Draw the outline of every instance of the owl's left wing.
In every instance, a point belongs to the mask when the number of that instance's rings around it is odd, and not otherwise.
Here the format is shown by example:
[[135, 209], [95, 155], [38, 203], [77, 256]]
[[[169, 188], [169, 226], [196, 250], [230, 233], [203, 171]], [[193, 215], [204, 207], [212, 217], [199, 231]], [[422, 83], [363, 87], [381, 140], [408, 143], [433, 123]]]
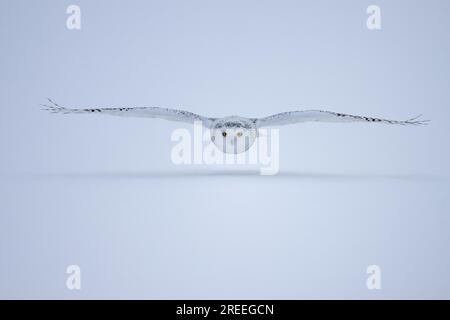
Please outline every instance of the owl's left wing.
[[346, 114], [320, 110], [307, 110], [303, 111], [293, 111], [276, 114], [264, 118], [254, 119], [255, 123], [257, 127], [267, 127], [315, 121], [318, 122], [361, 122], [380, 123], [402, 125], [420, 125], [427, 124], [428, 120], [417, 120], [420, 116], [410, 119], [402, 121], [400, 120], [392, 120]]
[[50, 105], [43, 105], [47, 111], [54, 113], [71, 114], [69, 113], [82, 114], [101, 114], [118, 116], [129, 117], [159, 118], [171, 121], [175, 121], [189, 123], [193, 123], [200, 120], [205, 127], [211, 127], [211, 126], [215, 119], [202, 116], [187, 111], [167, 108], [155, 107], [129, 107], [107, 108], [68, 108], [61, 106], [49, 99]]

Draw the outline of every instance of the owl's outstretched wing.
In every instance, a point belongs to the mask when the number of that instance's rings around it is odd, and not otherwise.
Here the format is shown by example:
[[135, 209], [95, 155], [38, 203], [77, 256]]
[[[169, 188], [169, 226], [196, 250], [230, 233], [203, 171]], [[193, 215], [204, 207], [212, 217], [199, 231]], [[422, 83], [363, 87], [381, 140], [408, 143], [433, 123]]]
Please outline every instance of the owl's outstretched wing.
[[402, 121], [396, 120], [392, 120], [346, 114], [320, 110], [307, 110], [303, 111], [294, 111], [281, 113], [262, 118], [256, 119], [254, 120], [257, 127], [267, 127], [285, 125], [298, 123], [315, 121], [318, 122], [363, 122], [380, 123], [400, 125], [420, 125], [427, 124], [428, 120], [417, 120], [421, 115], [414, 118]]
[[134, 117], [157, 118], [174, 121], [189, 123], [193, 123], [200, 120], [205, 127], [210, 127], [215, 119], [201, 116], [190, 112], [181, 110], [157, 107], [129, 107], [107, 108], [75, 108], [75, 109], [63, 107], [49, 99], [50, 105], [41, 105], [48, 111], [54, 113], [71, 114], [69, 113], [81, 114], [85, 114], [89, 113], [94, 114], [101, 114], [118, 116], [129, 117]]

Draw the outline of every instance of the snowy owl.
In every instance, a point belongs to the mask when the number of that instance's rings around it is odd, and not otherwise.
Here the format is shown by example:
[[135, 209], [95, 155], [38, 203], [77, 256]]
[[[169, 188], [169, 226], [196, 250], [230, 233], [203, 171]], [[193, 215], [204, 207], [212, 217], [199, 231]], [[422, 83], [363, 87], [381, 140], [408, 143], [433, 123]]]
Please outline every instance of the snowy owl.
[[427, 124], [428, 120], [418, 120], [419, 116], [405, 121], [383, 119], [364, 116], [360, 116], [321, 110], [290, 111], [276, 114], [262, 118], [249, 118], [238, 116], [231, 116], [219, 118], [204, 117], [191, 112], [175, 109], [156, 107], [128, 107], [106, 108], [66, 108], [48, 99], [51, 105], [43, 105], [49, 112], [67, 114], [71, 113], [80, 114], [84, 114], [88, 113], [132, 117], [160, 118], [167, 120], [189, 123], [201, 122], [204, 127], [210, 129], [210, 136], [212, 141], [218, 149], [226, 153], [238, 154], [247, 151], [253, 144], [258, 136], [258, 129], [264, 127], [271, 127], [283, 125], [314, 121], [319, 122], [364, 122], [379, 123], [399, 125], [420, 125]]

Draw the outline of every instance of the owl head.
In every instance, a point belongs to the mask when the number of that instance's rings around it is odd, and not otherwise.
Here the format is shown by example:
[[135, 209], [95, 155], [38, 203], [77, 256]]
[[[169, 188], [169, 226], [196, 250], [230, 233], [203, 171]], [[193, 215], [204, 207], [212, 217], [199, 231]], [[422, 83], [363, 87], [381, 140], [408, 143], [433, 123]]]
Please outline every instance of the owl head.
[[225, 153], [232, 154], [237, 154], [245, 152], [253, 145], [257, 137], [257, 130], [253, 121], [235, 116], [219, 119], [214, 123], [211, 129], [211, 139], [212, 141], [218, 149]]

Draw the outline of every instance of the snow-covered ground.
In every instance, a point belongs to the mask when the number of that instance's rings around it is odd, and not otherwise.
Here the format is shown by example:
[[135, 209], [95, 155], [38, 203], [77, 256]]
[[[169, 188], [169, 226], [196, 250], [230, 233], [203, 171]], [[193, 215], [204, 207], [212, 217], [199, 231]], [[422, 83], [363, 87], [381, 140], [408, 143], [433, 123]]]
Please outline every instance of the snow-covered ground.
[[[274, 177], [264, 177], [255, 172], [196, 171], [192, 172], [127, 172], [74, 174], [9, 178], [2, 181], [1, 224], [2, 272], [2, 297], [41, 298], [286, 298], [448, 298], [450, 293], [448, 247], [450, 216], [449, 180], [425, 176], [364, 175], [286, 172]], [[69, 291], [65, 286], [66, 266], [79, 265], [82, 271], [82, 291]], [[379, 265], [382, 273], [382, 290], [368, 291], [366, 268], [370, 265]]]

